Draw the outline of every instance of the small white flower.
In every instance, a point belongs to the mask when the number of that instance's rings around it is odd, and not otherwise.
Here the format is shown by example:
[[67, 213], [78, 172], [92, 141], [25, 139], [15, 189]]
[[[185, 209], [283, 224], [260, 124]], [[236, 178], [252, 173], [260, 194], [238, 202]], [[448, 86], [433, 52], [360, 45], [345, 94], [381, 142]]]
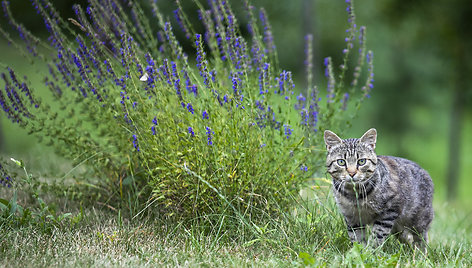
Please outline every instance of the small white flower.
[[16, 164], [21, 167], [23, 167], [23, 163], [20, 161], [13, 158], [10, 158], [10, 160], [14, 162]]

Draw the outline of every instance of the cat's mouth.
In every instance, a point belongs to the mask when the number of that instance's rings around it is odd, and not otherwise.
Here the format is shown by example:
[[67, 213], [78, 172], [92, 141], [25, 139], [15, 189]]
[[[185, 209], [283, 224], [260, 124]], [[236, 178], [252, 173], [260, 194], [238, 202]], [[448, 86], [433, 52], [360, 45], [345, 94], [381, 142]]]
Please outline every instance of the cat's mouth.
[[365, 176], [359, 176], [357, 175], [353, 177], [349, 176], [344, 176], [343, 179], [344, 182], [347, 183], [355, 184], [364, 182], [365, 180]]

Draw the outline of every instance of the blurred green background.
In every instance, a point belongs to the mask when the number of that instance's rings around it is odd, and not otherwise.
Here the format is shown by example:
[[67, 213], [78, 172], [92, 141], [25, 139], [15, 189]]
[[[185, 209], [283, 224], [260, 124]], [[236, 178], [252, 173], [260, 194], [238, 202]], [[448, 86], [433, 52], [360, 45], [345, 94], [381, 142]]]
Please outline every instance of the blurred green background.
[[[375, 77], [374, 89], [350, 128], [343, 130], [350, 137], [359, 137], [370, 127], [376, 127], [379, 133], [377, 149], [378, 154], [396, 155], [414, 160], [429, 171], [435, 183], [435, 201], [454, 201], [472, 209], [472, 180], [468, 174], [472, 174], [472, 67], [472, 24], [470, 17], [472, 6], [468, 0], [440, 0], [436, 1], [416, 0], [359, 0], [354, 3], [358, 24], [367, 26], [367, 45], [374, 53]], [[314, 59], [315, 83], [321, 85], [325, 84], [323, 73], [323, 58], [332, 55], [335, 65], [340, 65], [347, 26], [346, 3], [342, 0], [295, 0], [289, 1], [253, 0], [252, 4], [257, 7], [264, 7], [269, 17], [282, 68], [294, 72], [298, 90], [305, 90], [304, 35], [311, 32], [314, 36]], [[1, 153], [8, 156], [40, 158], [48, 149], [2, 117], [2, 136]], [[0, 38], [0, 62], [15, 67], [19, 73], [24, 74], [40, 89], [43, 85], [39, 74], [45, 70], [30, 63], [18, 53], [15, 47], [8, 45], [5, 39]], [[37, 36], [46, 36], [45, 28], [28, 0], [10, 1], [13, 15]], [[69, 0], [65, 1], [51, 1], [64, 17], [74, 17], [71, 7], [74, 2], [86, 7], [86, 1]], [[157, 1], [173, 21], [174, 1]], [[180, 0], [191, 19], [196, 22], [198, 13], [192, 11], [192, 0]], [[238, 14], [242, 14], [242, 0], [231, 0], [231, 4]], [[9, 29], [3, 15], [0, 21], [3, 29]], [[240, 22], [245, 22], [245, 15], [238, 15]], [[184, 39], [178, 27], [174, 27], [177, 33]], [[12, 32], [12, 37], [18, 36]]]

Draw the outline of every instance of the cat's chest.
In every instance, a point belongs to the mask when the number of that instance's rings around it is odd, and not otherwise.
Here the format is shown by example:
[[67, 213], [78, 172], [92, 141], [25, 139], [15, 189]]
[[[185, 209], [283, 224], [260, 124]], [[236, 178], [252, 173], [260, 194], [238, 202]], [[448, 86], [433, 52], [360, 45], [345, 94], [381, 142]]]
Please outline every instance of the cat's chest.
[[378, 216], [381, 210], [378, 203], [375, 199], [368, 199], [368, 198], [360, 200], [354, 200], [347, 198], [343, 196], [337, 196], [336, 199], [338, 205], [343, 215], [348, 219], [354, 221], [358, 221], [361, 219], [364, 224], [368, 224], [374, 221]]

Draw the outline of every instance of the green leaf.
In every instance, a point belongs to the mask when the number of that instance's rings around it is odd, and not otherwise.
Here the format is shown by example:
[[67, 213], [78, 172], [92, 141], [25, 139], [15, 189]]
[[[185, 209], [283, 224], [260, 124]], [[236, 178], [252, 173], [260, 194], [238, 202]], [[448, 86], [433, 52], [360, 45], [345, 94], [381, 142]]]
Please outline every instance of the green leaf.
[[305, 265], [313, 265], [315, 262], [315, 258], [308, 253], [304, 252], [300, 252], [298, 256], [301, 260], [302, 259]]
[[6, 206], [8, 206], [9, 202], [7, 200], [3, 199], [0, 198], [0, 204], [2, 204]]
[[12, 215], [16, 212], [18, 207], [17, 202], [17, 194], [15, 191], [14, 194], [12, 198], [9, 202], [10, 210], [10, 215]]
[[0, 199], [0, 210], [3, 211], [3, 210], [8, 208], [9, 201], [8, 203], [8, 201], [4, 199]]

